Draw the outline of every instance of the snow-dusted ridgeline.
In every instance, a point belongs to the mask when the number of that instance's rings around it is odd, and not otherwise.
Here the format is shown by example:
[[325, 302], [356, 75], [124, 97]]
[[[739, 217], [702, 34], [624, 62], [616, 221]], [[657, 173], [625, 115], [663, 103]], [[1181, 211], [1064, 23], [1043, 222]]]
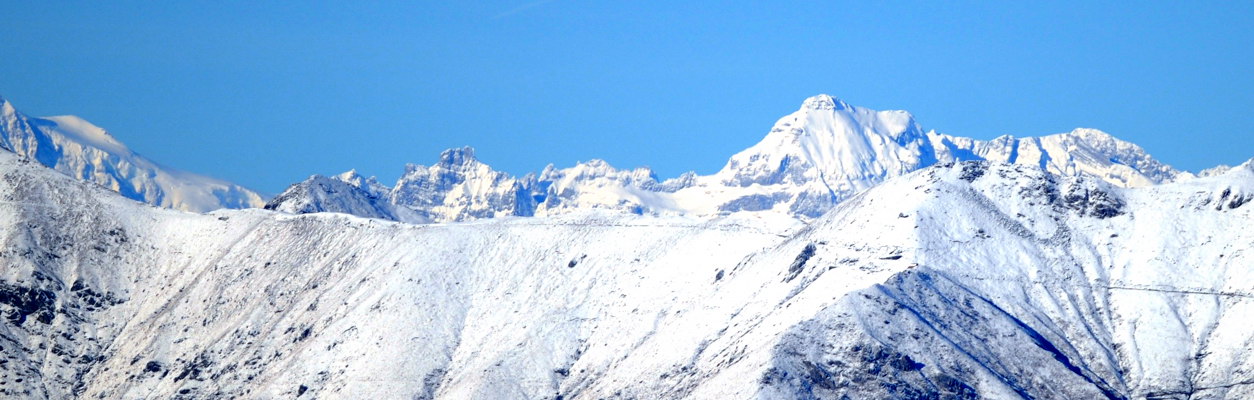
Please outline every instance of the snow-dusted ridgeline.
[[260, 195], [246, 188], [221, 180], [164, 167], [135, 153], [103, 129], [75, 116], [60, 116], [40, 118], [29, 117], [19, 112], [6, 100], [0, 97], [0, 149], [26, 156], [69, 176], [103, 186], [130, 198], [159, 206], [201, 212], [224, 208], [260, 207], [265, 203]]
[[[381, 187], [396, 208], [411, 210], [429, 220], [443, 222], [507, 216], [545, 216], [596, 209], [651, 215], [686, 215], [706, 218], [740, 212], [771, 212], [788, 214], [807, 220], [819, 217], [844, 199], [884, 181], [934, 164], [968, 160], [983, 160], [1032, 166], [1063, 176], [1089, 175], [1121, 187], [1147, 186], [1192, 176], [1154, 160], [1142, 148], [1093, 129], [1077, 129], [1071, 132], [1041, 137], [1015, 138], [1010, 136], [984, 141], [924, 131], [907, 111], [877, 111], [851, 105], [830, 96], [820, 95], [805, 100], [799, 110], [778, 120], [762, 141], [731, 157], [722, 170], [706, 177], [690, 173], [661, 182], [650, 169], [619, 170], [598, 159], [561, 169], [550, 166], [540, 174], [516, 178], [494, 170], [474, 157], [472, 148], [450, 149], [442, 154], [439, 162], [431, 166], [410, 165], [392, 188]], [[341, 191], [337, 195], [308, 193], [309, 181], [297, 185], [271, 203], [271, 209], [301, 209], [279, 203], [319, 204], [307, 209], [355, 213], [342, 205], [360, 203], [365, 199], [338, 199], [334, 197], [360, 195]]]
[[1216, 176], [1125, 190], [1091, 177], [1060, 177], [1031, 166], [970, 162], [924, 168], [854, 195], [807, 225], [770, 213], [742, 213], [710, 219], [588, 212], [443, 225], [409, 225], [328, 213], [288, 215], [262, 210], [220, 211], [204, 215], [144, 207], [7, 154], [0, 154], [0, 238], [4, 240], [0, 335], [0, 394], [25, 397], [134, 398], [294, 397], [315, 398], [902, 398], [925, 394], [958, 398], [1249, 398], [1254, 395], [1253, 334], [1246, 326], [1254, 311], [1253, 238], [1254, 162]]
[[[983, 141], [923, 131], [907, 111], [876, 111], [850, 105], [825, 94], [806, 99], [798, 111], [780, 119], [761, 142], [731, 157], [724, 168], [711, 176], [690, 173], [661, 182], [650, 169], [619, 170], [598, 159], [561, 169], [550, 166], [538, 175], [512, 177], [476, 159], [472, 148], [450, 149], [433, 166], [407, 165], [405, 174], [390, 188], [373, 181], [368, 188], [361, 185], [364, 178], [353, 173], [331, 178], [316, 176], [293, 186], [270, 202], [268, 208], [296, 213], [337, 212], [409, 222], [444, 222], [508, 216], [539, 216], [602, 209], [639, 214], [711, 217], [730, 213], [766, 211], [787, 213], [803, 219], [814, 219], [845, 198], [880, 182], [933, 164], [961, 160], [985, 160], [1037, 166], [1060, 175], [1090, 175], [1124, 187], [1149, 185], [1192, 176], [1155, 161], [1137, 146], [1091, 128], [1037, 138], [1004, 137]], [[74, 116], [29, 118], [0, 98], [0, 147], [32, 158], [67, 175], [102, 185], [131, 198], [164, 207], [202, 212], [222, 208], [262, 207], [264, 202], [259, 194], [231, 183], [160, 166], [136, 154], [99, 127]], [[363, 191], [350, 190], [332, 181], [344, 182]]]

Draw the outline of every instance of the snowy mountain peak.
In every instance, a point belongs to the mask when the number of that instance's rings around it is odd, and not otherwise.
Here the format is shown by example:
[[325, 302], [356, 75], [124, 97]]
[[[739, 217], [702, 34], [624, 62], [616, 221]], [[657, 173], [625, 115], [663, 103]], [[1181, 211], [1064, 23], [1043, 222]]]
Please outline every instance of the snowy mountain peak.
[[382, 188], [371, 179], [365, 179], [351, 171], [332, 177], [313, 175], [306, 180], [291, 186], [266, 204], [265, 209], [297, 214], [324, 212], [331, 212], [349, 214], [365, 217], [417, 223], [429, 222], [406, 209], [401, 209], [387, 201], [385, 188]]
[[445, 222], [516, 215], [532, 215], [534, 202], [523, 182], [503, 172], [493, 170], [490, 166], [474, 158], [474, 149], [469, 146], [445, 150], [441, 155], [439, 162], [429, 167], [411, 164], [407, 165], [405, 174], [401, 176], [389, 194], [390, 201], [400, 207], [411, 209], [425, 219], [438, 222]]
[[1141, 147], [1132, 143], [1121, 140], [1106, 132], [1097, 129], [1080, 127], [1076, 128], [1069, 132], [1050, 135], [1059, 137], [1069, 141], [1075, 145], [1082, 145], [1104, 150], [1109, 151], [1117, 151], [1128, 152], [1138, 154], [1144, 154], [1145, 152]]
[[366, 177], [360, 174], [354, 169], [353, 169], [337, 175], [334, 178], [366, 191], [377, 197], [386, 197], [391, 189], [380, 183], [375, 176]]
[[336, 179], [347, 182], [355, 182], [360, 181], [365, 178], [357, 172], [356, 169], [349, 169], [351, 170], [342, 173], [335, 176]]
[[[7, 123], [11, 121], [16, 122], [19, 120], [25, 119], [16, 109], [11, 103], [2, 97], [0, 97], [0, 120]], [[5, 127], [9, 130], [13, 129], [13, 127]]]
[[780, 119], [761, 142], [733, 156], [715, 178], [720, 185], [744, 188], [761, 187], [757, 189], [734, 190], [737, 194], [719, 209], [727, 211], [776, 209], [779, 205], [791, 213], [815, 217], [843, 198], [875, 185], [889, 177], [904, 174], [935, 162], [931, 144], [924, 140], [925, 135], [909, 113], [902, 111], [878, 111], [851, 106], [828, 95], [819, 95], [806, 100], [801, 109]]
[[473, 148], [469, 146], [464, 146], [460, 148], [451, 148], [441, 152], [439, 164], [444, 165], [463, 165], [478, 161], [475, 157], [475, 152]]
[[848, 104], [839, 99], [827, 94], [820, 94], [807, 98], [802, 105], [802, 109], [817, 110], [843, 110], [851, 108]]

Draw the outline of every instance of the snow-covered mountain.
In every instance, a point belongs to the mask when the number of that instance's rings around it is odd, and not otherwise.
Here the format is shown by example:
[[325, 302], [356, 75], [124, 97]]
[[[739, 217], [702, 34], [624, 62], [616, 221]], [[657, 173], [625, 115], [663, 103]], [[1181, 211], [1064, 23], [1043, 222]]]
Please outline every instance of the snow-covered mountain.
[[109, 188], [127, 197], [154, 205], [192, 211], [207, 211], [223, 208], [261, 207], [264, 203], [260, 195], [246, 188], [224, 181], [161, 166], [133, 152], [103, 129], [75, 116], [60, 116], [41, 118], [28, 117], [19, 112], [6, 100], [0, 97], [0, 148], [29, 157], [64, 174]]
[[266, 204], [263, 208], [295, 214], [326, 212], [342, 213], [366, 217], [413, 223], [425, 223], [430, 221], [405, 208], [397, 206], [388, 201], [388, 190], [372, 178], [364, 178], [353, 170], [333, 177], [315, 175], [293, 186]]
[[[778, 120], [762, 141], [731, 157], [721, 171], [705, 177], [691, 173], [661, 182], [650, 169], [619, 170], [598, 159], [560, 170], [550, 165], [541, 174], [515, 178], [493, 169], [475, 158], [471, 148], [447, 150], [433, 167], [407, 166], [405, 174], [391, 190], [391, 203], [437, 222], [462, 221], [489, 217], [551, 215], [594, 209], [605, 209], [638, 214], [711, 217], [738, 212], [772, 212], [789, 214], [806, 220], [818, 217], [846, 198], [890, 179], [934, 164], [968, 160], [982, 160], [1032, 166], [1063, 176], [1091, 176], [1121, 187], [1144, 186], [1193, 177], [1154, 160], [1141, 148], [1094, 129], [1077, 129], [1069, 133], [1022, 139], [1007, 136], [984, 141], [924, 131], [907, 111], [877, 111], [851, 105], [825, 94], [806, 99], [799, 110]], [[336, 200], [302, 198], [299, 184], [279, 198], [302, 204]]]
[[439, 162], [429, 167], [410, 164], [389, 194], [392, 203], [415, 211], [422, 217], [437, 221], [457, 221], [496, 217], [532, 215], [535, 201], [529, 197], [525, 180], [516, 179], [503, 172], [496, 171], [476, 159], [472, 148], [467, 147], [459, 149], [448, 149], [441, 154]]
[[1195, 398], [1242, 399], [1254, 397], [1254, 333], [1247, 328], [1254, 311], [1254, 160], [1211, 176], [1128, 190], [1087, 175], [1058, 176], [1033, 165], [969, 162], [935, 165], [894, 178], [847, 198], [807, 224], [778, 213], [736, 213], [721, 217], [657, 216], [590, 210], [533, 218], [503, 218], [456, 224], [412, 225], [331, 213], [293, 215], [254, 209], [195, 214], [143, 206], [93, 185], [78, 182], [11, 154], [0, 152], [0, 263], [0, 312], [0, 396], [29, 398], [700, 398], [1112, 398]]

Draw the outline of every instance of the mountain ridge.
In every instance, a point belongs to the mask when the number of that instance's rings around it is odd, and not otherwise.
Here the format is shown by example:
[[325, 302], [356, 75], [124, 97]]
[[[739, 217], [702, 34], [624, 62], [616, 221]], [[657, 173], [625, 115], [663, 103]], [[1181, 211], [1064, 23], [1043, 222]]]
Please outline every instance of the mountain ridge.
[[79, 117], [68, 115], [41, 118], [29, 117], [21, 113], [7, 100], [0, 98], [0, 149], [26, 156], [60, 172], [78, 179], [95, 183], [120, 193], [127, 197], [158, 206], [200, 212], [224, 208], [258, 207], [265, 205], [261, 195], [247, 188], [222, 180], [166, 167], [135, 153], [105, 130]]
[[407, 163], [404, 174], [390, 187], [354, 174], [331, 178], [363, 189], [363, 193], [343, 188], [329, 193], [336, 184], [316, 174], [266, 202], [256, 193], [231, 183], [163, 167], [136, 154], [103, 129], [72, 115], [34, 119], [21, 114], [8, 102], [0, 99], [0, 148], [24, 154], [69, 175], [91, 181], [150, 204], [201, 212], [213, 209], [259, 207], [296, 212], [343, 212], [409, 222], [450, 222], [499, 217], [553, 215], [591, 208], [638, 214], [713, 216], [739, 212], [778, 212], [804, 219], [815, 219], [845, 198], [894, 177], [931, 165], [967, 160], [983, 160], [1034, 165], [1058, 175], [1092, 175], [1120, 186], [1141, 186], [1194, 177], [1155, 160], [1141, 148], [1095, 129], [1078, 128], [1070, 132], [1038, 137], [1017, 138], [1008, 135], [984, 141], [923, 130], [911, 114], [901, 110], [877, 111], [852, 105], [823, 93], [804, 100], [798, 110], [779, 119], [761, 141], [731, 156], [721, 170], [704, 176], [691, 172], [662, 181], [648, 168], [618, 169], [597, 158], [562, 169], [549, 165], [539, 172], [516, 177], [496, 170], [476, 158], [471, 146], [446, 150], [431, 167]]
[[[925, 131], [908, 111], [878, 111], [855, 106], [824, 93], [805, 99], [798, 110], [779, 119], [761, 141], [730, 157], [721, 170], [704, 177], [691, 172], [661, 182], [649, 168], [620, 170], [597, 158], [568, 168], [545, 167], [540, 173], [515, 177], [492, 169], [474, 157], [473, 147], [446, 150], [431, 168], [408, 163], [405, 174], [390, 188], [392, 205], [412, 210], [437, 223], [506, 216], [543, 216], [593, 208], [637, 214], [715, 216], [738, 212], [780, 212], [804, 219], [816, 218], [846, 198], [887, 180], [928, 166], [959, 161], [980, 160], [1032, 165], [1061, 176], [1090, 175], [1122, 187], [1145, 186], [1194, 177], [1155, 160], [1141, 148], [1096, 129], [1078, 128], [1070, 132], [1036, 137], [1017, 138], [1009, 135], [985, 141]], [[476, 172], [450, 170], [447, 165], [459, 165], [472, 161]], [[330, 203], [321, 210], [337, 211]]]

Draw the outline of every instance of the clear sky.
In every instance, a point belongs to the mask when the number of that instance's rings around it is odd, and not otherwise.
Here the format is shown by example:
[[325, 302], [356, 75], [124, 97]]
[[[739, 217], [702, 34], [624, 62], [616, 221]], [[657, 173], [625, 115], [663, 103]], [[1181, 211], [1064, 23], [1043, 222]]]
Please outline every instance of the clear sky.
[[331, 174], [354, 168], [392, 183], [407, 163], [431, 164], [443, 148], [471, 145], [483, 161], [515, 175], [599, 157], [620, 168], [648, 165], [664, 179], [687, 171], [716, 172], [730, 155], [757, 142], [778, 118], [796, 109], [807, 96], [826, 92], [861, 107], [910, 110], [925, 129], [984, 139], [1004, 134], [1033, 136], [1092, 126], [1144, 146], [1155, 158], [1190, 171], [1254, 158], [1254, 2], [857, 2], [802, 1], [702, 2], [543, 0], [473, 2], [261, 2], [22, 1], [5, 3], [0, 20], [0, 94], [31, 116], [77, 114], [105, 128], [136, 151], [163, 164], [230, 180], [273, 194], [313, 173]]

